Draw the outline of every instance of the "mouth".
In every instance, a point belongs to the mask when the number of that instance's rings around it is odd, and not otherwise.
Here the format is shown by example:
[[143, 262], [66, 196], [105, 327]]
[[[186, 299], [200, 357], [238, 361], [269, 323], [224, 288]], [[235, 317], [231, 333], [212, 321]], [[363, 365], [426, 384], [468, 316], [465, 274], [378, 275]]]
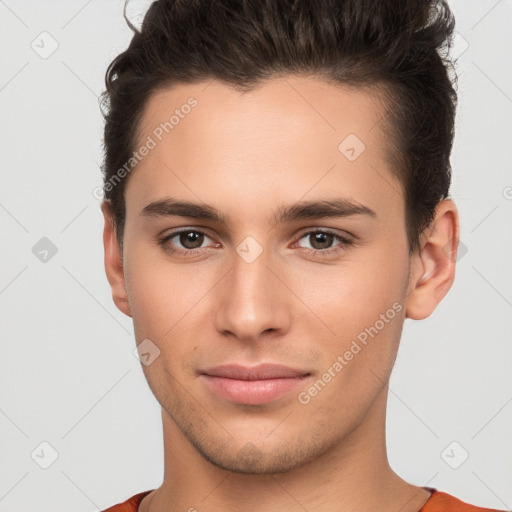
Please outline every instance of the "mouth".
[[295, 369], [281, 365], [271, 364], [263, 364], [253, 367], [245, 367], [233, 364], [219, 366], [201, 371], [200, 374], [209, 390], [219, 397], [235, 403], [254, 405], [268, 403], [290, 392], [311, 376], [310, 372]]

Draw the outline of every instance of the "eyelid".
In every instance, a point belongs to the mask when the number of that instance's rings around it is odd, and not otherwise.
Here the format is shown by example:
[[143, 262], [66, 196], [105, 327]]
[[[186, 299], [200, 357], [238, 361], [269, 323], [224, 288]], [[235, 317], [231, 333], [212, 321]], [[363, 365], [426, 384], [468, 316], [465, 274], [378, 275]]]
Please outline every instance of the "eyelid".
[[330, 257], [339, 255], [339, 253], [346, 250], [355, 244], [355, 237], [352, 235], [345, 232], [342, 234], [335, 230], [330, 228], [320, 227], [312, 228], [310, 227], [301, 232], [298, 236], [297, 240], [293, 243], [293, 247], [297, 246], [303, 238], [316, 234], [325, 234], [333, 236], [339, 242], [331, 247], [324, 249], [317, 249], [298, 246], [307, 253], [311, 254], [315, 257]]
[[[303, 228], [293, 236], [297, 238], [301, 238], [308, 234], [323, 232], [344, 238], [348, 241], [354, 241], [358, 238], [351, 233], [344, 230], [340, 232], [338, 229], [324, 226], [312, 226]], [[183, 232], [193, 231], [206, 236], [213, 240], [216, 236], [209, 234], [209, 228], [201, 226], [186, 226], [184, 227], [178, 228], [168, 233], [157, 237], [160, 239], [173, 237]]]
[[[183, 233], [193, 232], [197, 234], [203, 235], [213, 241], [217, 245], [219, 243], [214, 241], [214, 237], [209, 234], [207, 229], [200, 227], [185, 227], [181, 228], [178, 228], [170, 232], [165, 234], [158, 237], [157, 242], [162, 245], [164, 245], [170, 241], [173, 238]], [[197, 249], [188, 249], [176, 248], [176, 252], [180, 252], [197, 253], [209, 247], [202, 247]]]
[[352, 234], [344, 230], [340, 230], [335, 228], [325, 227], [308, 227], [300, 231], [296, 236], [299, 238], [301, 238], [307, 234], [320, 233], [333, 234], [331, 235], [337, 236], [344, 239], [348, 241], [355, 241], [356, 237]]
[[212, 235], [211, 235], [208, 228], [200, 226], [184, 226], [186, 227], [174, 228], [169, 231], [165, 231], [164, 234], [158, 236], [159, 239], [169, 239], [174, 237], [184, 232], [193, 232], [204, 235], [211, 239], [216, 238]]
[[[348, 232], [344, 231], [340, 233], [337, 229], [323, 226], [309, 227], [301, 229], [294, 237], [295, 240], [292, 245], [293, 249], [297, 246], [304, 252], [315, 257], [328, 257], [337, 256], [342, 252], [347, 250], [356, 243], [357, 239], [354, 235]], [[169, 233], [157, 237], [156, 243], [166, 253], [182, 257], [193, 256], [202, 254], [207, 250], [215, 247], [211, 246], [190, 249], [175, 247], [170, 244], [170, 240], [184, 232], [193, 232], [214, 240], [215, 236], [210, 236], [209, 229], [201, 226], [184, 226], [186, 227], [177, 228]], [[300, 240], [309, 235], [317, 234], [318, 233], [324, 233], [332, 236], [337, 239], [339, 243], [325, 249], [317, 249], [298, 246]], [[218, 246], [219, 242], [213, 242]]]

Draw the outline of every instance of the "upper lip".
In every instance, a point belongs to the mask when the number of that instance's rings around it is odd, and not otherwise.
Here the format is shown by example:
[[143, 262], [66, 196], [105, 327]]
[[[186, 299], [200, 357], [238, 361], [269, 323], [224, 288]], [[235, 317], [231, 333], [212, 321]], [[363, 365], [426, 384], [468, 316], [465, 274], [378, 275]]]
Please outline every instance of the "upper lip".
[[251, 367], [246, 367], [236, 364], [231, 364], [221, 365], [203, 370], [199, 373], [210, 376], [230, 378], [240, 380], [260, 380], [278, 378], [284, 378], [301, 377], [310, 374], [304, 371], [295, 369], [282, 365], [266, 363]]

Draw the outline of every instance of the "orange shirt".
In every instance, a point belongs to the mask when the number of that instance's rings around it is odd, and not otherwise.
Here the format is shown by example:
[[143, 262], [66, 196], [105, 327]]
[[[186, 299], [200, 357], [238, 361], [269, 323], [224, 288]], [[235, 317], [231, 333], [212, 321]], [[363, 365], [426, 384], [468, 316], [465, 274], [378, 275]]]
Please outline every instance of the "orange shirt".
[[[472, 505], [464, 502], [446, 493], [439, 491], [435, 488], [425, 487], [428, 491], [432, 492], [431, 496], [422, 508], [417, 512], [506, 512], [502, 510], [485, 508]], [[124, 502], [115, 505], [101, 512], [137, 512], [139, 504], [145, 496], [153, 490], [149, 490], [136, 494]]]

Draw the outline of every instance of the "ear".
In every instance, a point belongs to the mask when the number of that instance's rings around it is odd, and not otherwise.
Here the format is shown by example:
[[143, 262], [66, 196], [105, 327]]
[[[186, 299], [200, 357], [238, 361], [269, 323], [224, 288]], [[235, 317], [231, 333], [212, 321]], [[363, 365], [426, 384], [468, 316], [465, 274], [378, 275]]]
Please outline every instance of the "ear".
[[128, 316], [132, 316], [127, 296], [123, 266], [122, 257], [118, 242], [115, 234], [114, 219], [108, 200], [104, 200], [101, 206], [105, 221], [103, 234], [104, 252], [104, 261], [107, 278], [112, 290], [113, 301], [119, 310]]
[[412, 255], [411, 268], [408, 291], [406, 302], [406, 318], [420, 320], [429, 317], [447, 293], [454, 282], [457, 251], [459, 243], [459, 218], [457, 208], [451, 199], [446, 199], [438, 203], [435, 210], [435, 216], [431, 224], [425, 229], [420, 238], [420, 248]]

